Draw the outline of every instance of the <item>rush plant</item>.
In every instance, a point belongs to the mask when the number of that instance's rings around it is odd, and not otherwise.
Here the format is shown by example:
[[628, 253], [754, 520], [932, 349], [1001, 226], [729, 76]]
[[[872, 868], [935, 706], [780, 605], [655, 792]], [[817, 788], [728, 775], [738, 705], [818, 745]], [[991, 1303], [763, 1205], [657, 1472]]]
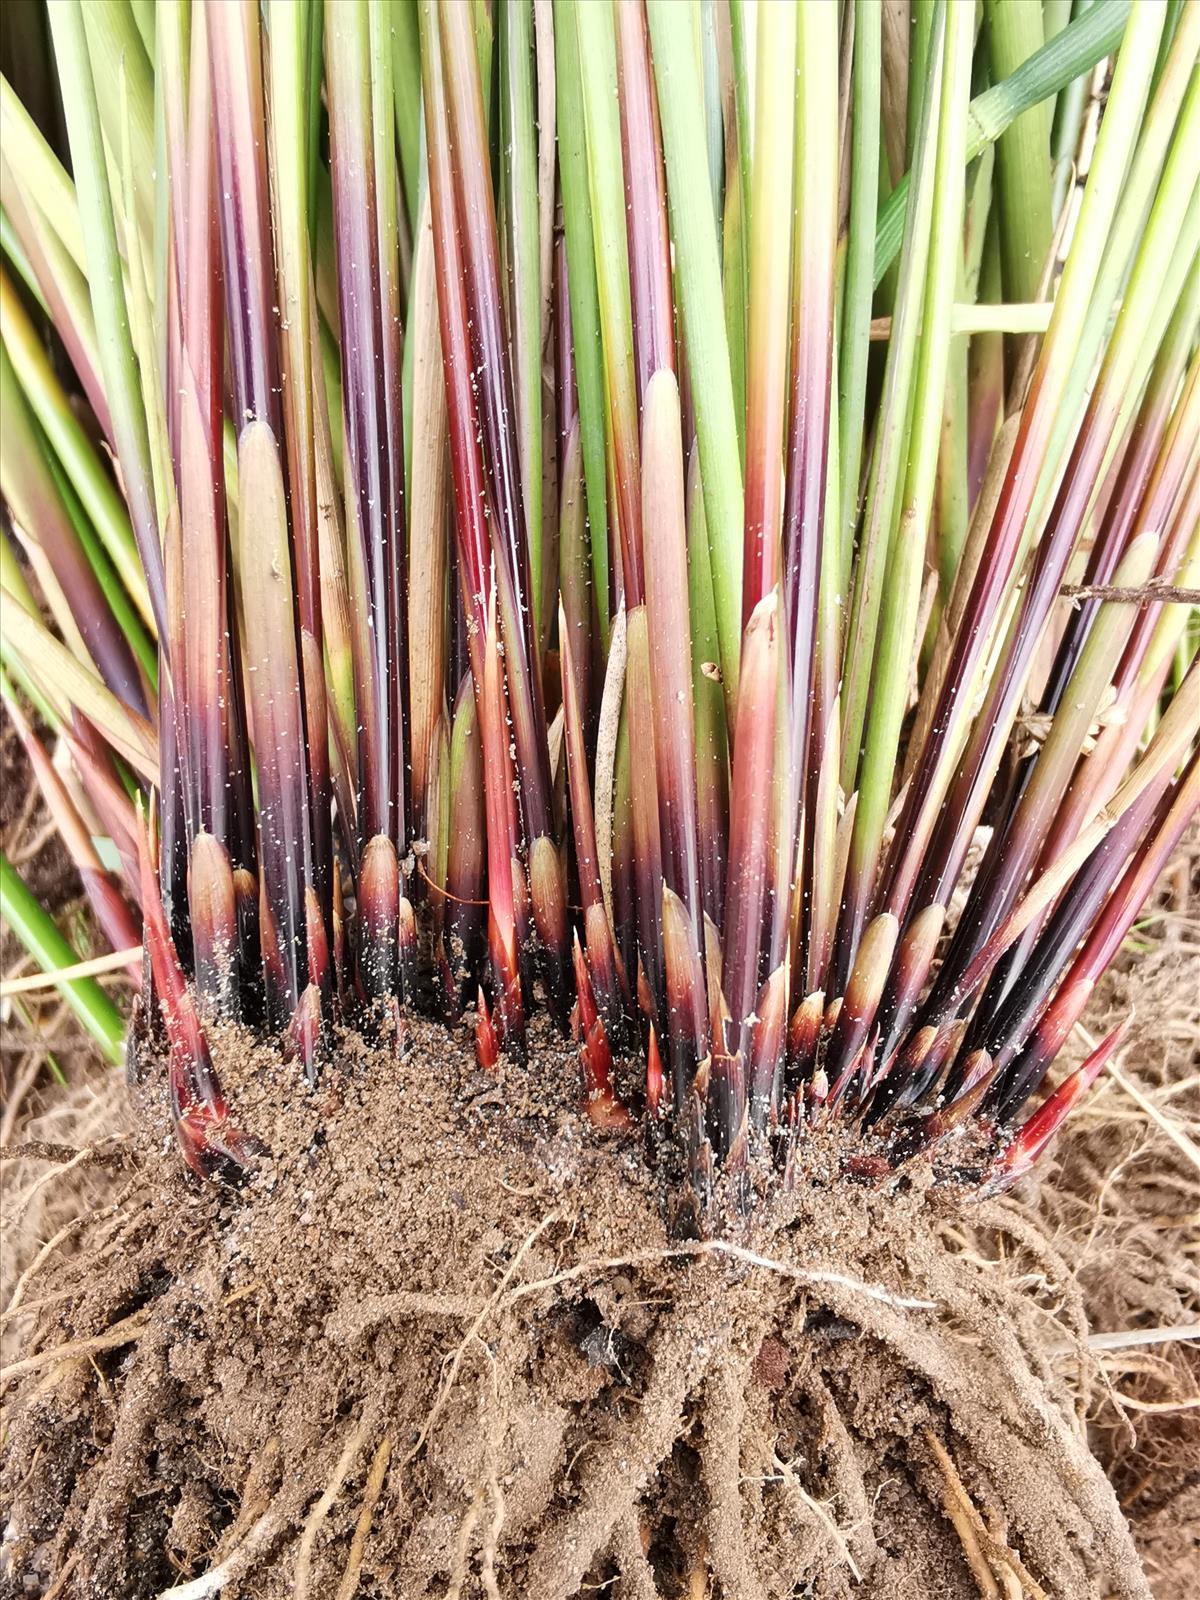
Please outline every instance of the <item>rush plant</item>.
[[[854, 1170], [879, 1177], [920, 1154], [987, 1187], [1023, 1173], [1119, 1044], [1120, 1028], [1047, 1093], [1048, 1073], [1200, 802], [1200, 670], [1193, 661], [1200, 564], [1200, 5], [1099, 0], [1045, 38], [1041, 5], [914, 0], [911, 38], [891, 37], [878, 0], [559, 0], [55, 1], [47, 10], [66, 139], [32, 113], [52, 85], [0, 83], [3, 692], [107, 939], [147, 957], [145, 987], [166, 1024], [172, 1101], [183, 1155], [202, 1174], [238, 1181], [256, 1159], [255, 1131], [231, 1121], [207, 1040], [218, 1018], [276, 1037], [316, 1083], [350, 1025], [402, 1052], [418, 1015], [472, 1029], [481, 1066], [527, 1055], [536, 1010], [575, 1038], [583, 1108], [601, 1128], [643, 1119], [677, 1142], [699, 1207], [725, 1186], [743, 1203], [798, 1174], [811, 1130], [840, 1122]], [[41, 963], [60, 970], [71, 955], [4, 862], [4, 914]], [[118, 1048], [111, 1003], [90, 979], [63, 989], [106, 1053]], [[1097, 138], [1086, 107], [1105, 88]]]

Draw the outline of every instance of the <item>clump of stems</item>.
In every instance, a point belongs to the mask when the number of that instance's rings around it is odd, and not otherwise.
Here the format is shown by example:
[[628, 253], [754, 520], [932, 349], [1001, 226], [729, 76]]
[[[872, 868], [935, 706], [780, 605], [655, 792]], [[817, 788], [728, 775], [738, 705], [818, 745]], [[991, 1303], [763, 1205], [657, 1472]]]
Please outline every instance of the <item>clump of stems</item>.
[[[342, 1020], [406, 1050], [414, 1016], [471, 1016], [480, 1064], [524, 1055], [537, 1009], [577, 1040], [581, 1102], [598, 1128], [625, 1129], [637, 1116], [677, 1140], [698, 1201], [758, 1164], [793, 1182], [808, 1131], [839, 1121], [894, 1165], [925, 1152], [995, 1187], [1023, 1173], [1120, 1042], [1117, 1032], [1045, 1096], [1047, 1074], [1200, 801], [1200, 686], [1191, 618], [1200, 567], [1199, 9], [1152, 0], [1085, 7], [1047, 43], [1037, 8], [914, 0], [912, 45], [898, 61], [877, 4], [652, 0], [163, 1], [156, 8], [62, 0], [48, 8], [66, 141], [27, 114], [20, 84], [0, 84], [3, 694], [109, 940], [143, 945], [169, 1042], [171, 1095], [183, 1154], [200, 1173], [235, 1180], [254, 1164], [253, 1132], [231, 1126], [205, 1032], [219, 1018], [278, 1035], [316, 1082]], [[1098, 63], [1108, 58], [1106, 106], [1075, 198], [1062, 181]], [[44, 963], [63, 954], [4, 863], [5, 913]], [[117, 1034], [102, 991], [74, 983], [65, 994], [111, 1055]], [[618, 1099], [613, 1062], [643, 1061], [644, 1091]]]

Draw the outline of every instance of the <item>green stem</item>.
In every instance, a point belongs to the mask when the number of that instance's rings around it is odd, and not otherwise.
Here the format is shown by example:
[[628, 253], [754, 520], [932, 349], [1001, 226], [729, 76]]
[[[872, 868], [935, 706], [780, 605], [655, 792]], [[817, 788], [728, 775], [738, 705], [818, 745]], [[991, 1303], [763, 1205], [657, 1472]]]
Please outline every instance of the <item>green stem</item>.
[[100, 364], [127, 496], [160, 638], [167, 634], [166, 595], [157, 512], [154, 502], [150, 442], [129, 318], [95, 84], [84, 29], [84, 14], [80, 0], [65, 0], [51, 8], [51, 24], [60, 75], [88, 265], [88, 276]]
[[507, 268], [510, 335], [522, 485], [529, 545], [534, 635], [543, 649], [550, 619], [542, 616], [543, 561], [542, 492], [542, 404], [541, 287], [539, 249], [538, 157], [535, 130], [533, 67], [533, 22], [531, 0], [505, 0], [499, 38], [501, 138], [507, 159], [501, 162], [500, 219], [503, 259]]
[[[1050, 103], [1048, 99], [1022, 113], [1003, 134], [997, 144], [998, 188], [1002, 222], [1003, 279], [1006, 300], [1028, 301], [1037, 299], [1052, 235], [1050, 167]], [[1044, 44], [1041, 0], [987, 0], [986, 11], [992, 69], [998, 80], [1009, 77]]]
[[701, 85], [690, 38], [690, 8], [667, 0], [649, 0], [648, 9], [668, 182], [668, 194], [675, 264], [694, 401], [727, 712], [734, 717], [741, 644], [743, 490], [716, 230], [709, 193]]
[[577, 28], [564, 19], [555, 29], [556, 117], [572, 336], [596, 606], [603, 654], [607, 657], [610, 622], [605, 399], [596, 272], [588, 181], [588, 161]]
[[[4, 855], [0, 852], [0, 915], [41, 970], [47, 974], [79, 964], [80, 958]], [[92, 978], [56, 979], [55, 986], [71, 1010], [96, 1043], [108, 1061], [115, 1065], [123, 1064], [125, 1024], [117, 1008], [103, 988]]]
[[153, 618], [144, 575], [129, 520], [119, 492], [100, 461], [53, 370], [45, 350], [6, 275], [0, 273], [0, 332], [26, 397], [127, 590], [146, 623], [153, 627]]
[[838, 401], [840, 429], [841, 594], [847, 591], [854, 529], [858, 521], [874, 261], [873, 245], [879, 193], [879, 112], [882, 65], [881, 42], [881, 6], [874, 0], [855, 0], [850, 216], [841, 317]]
[[941, 81], [928, 268], [924, 276], [924, 324], [908, 434], [908, 469], [896, 533], [892, 542], [870, 697], [864, 728], [864, 752], [850, 862], [848, 930], [855, 942], [866, 917], [867, 901], [890, 804], [901, 729], [909, 694], [909, 669], [915, 646], [927, 529], [933, 501], [950, 344], [950, 306], [956, 274], [960, 271], [964, 180], [965, 107], [969, 88], [972, 38], [968, 10], [951, 2], [946, 9], [943, 76]]

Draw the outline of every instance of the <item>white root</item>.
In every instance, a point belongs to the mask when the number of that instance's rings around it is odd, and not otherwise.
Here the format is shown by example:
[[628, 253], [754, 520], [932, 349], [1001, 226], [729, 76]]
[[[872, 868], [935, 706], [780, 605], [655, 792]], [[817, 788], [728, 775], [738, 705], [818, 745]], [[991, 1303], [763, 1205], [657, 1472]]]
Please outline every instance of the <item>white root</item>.
[[784, 1462], [776, 1451], [773, 1455], [773, 1463], [785, 1485], [815, 1517], [823, 1528], [842, 1560], [848, 1567], [856, 1583], [862, 1582], [862, 1574], [855, 1561], [846, 1538], [836, 1521], [827, 1508], [804, 1488], [790, 1463]]
[[521, 1284], [507, 1296], [509, 1302], [555, 1287], [565, 1282], [595, 1274], [658, 1261], [723, 1255], [801, 1283], [841, 1288], [888, 1306], [905, 1310], [939, 1310], [935, 1301], [895, 1294], [878, 1284], [873, 1284], [833, 1270], [798, 1268], [724, 1240], [713, 1240], [634, 1252], [622, 1257], [591, 1259], [550, 1277]]
[[283, 1524], [283, 1512], [277, 1507], [270, 1507], [255, 1523], [243, 1543], [234, 1549], [226, 1559], [197, 1578], [160, 1592], [157, 1600], [208, 1600], [240, 1576], [279, 1534]]

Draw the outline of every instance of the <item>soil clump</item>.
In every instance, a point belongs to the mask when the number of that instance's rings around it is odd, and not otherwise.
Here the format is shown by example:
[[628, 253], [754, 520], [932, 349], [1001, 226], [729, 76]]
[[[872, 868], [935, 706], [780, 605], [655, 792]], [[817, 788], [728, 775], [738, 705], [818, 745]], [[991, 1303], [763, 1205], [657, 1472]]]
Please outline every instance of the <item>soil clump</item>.
[[981, 1201], [914, 1166], [881, 1187], [847, 1179], [843, 1135], [813, 1133], [802, 1147], [795, 1188], [704, 1243], [671, 1232], [673, 1165], [639, 1133], [599, 1135], [580, 1112], [574, 1052], [543, 1034], [526, 1065], [489, 1078], [444, 1028], [416, 1023], [405, 1058], [347, 1035], [315, 1092], [274, 1048], [230, 1028], [217, 1034], [214, 1052], [237, 1120], [271, 1151], [242, 1192], [199, 1185], [172, 1148], [161, 1068], [151, 1062], [122, 1156], [124, 1184], [69, 1255], [20, 1282], [21, 1354], [5, 1371], [7, 1439], [0, 1491], [4, 1538], [1, 1594], [107, 1600], [233, 1596], [406, 1600], [612, 1595], [618, 1600], [745, 1600], [1042, 1595], [1068, 1600], [1149, 1596], [1124, 1518], [1087, 1442], [1086, 1403], [1095, 1376], [1079, 1289], [1065, 1261], [1017, 1200]]

